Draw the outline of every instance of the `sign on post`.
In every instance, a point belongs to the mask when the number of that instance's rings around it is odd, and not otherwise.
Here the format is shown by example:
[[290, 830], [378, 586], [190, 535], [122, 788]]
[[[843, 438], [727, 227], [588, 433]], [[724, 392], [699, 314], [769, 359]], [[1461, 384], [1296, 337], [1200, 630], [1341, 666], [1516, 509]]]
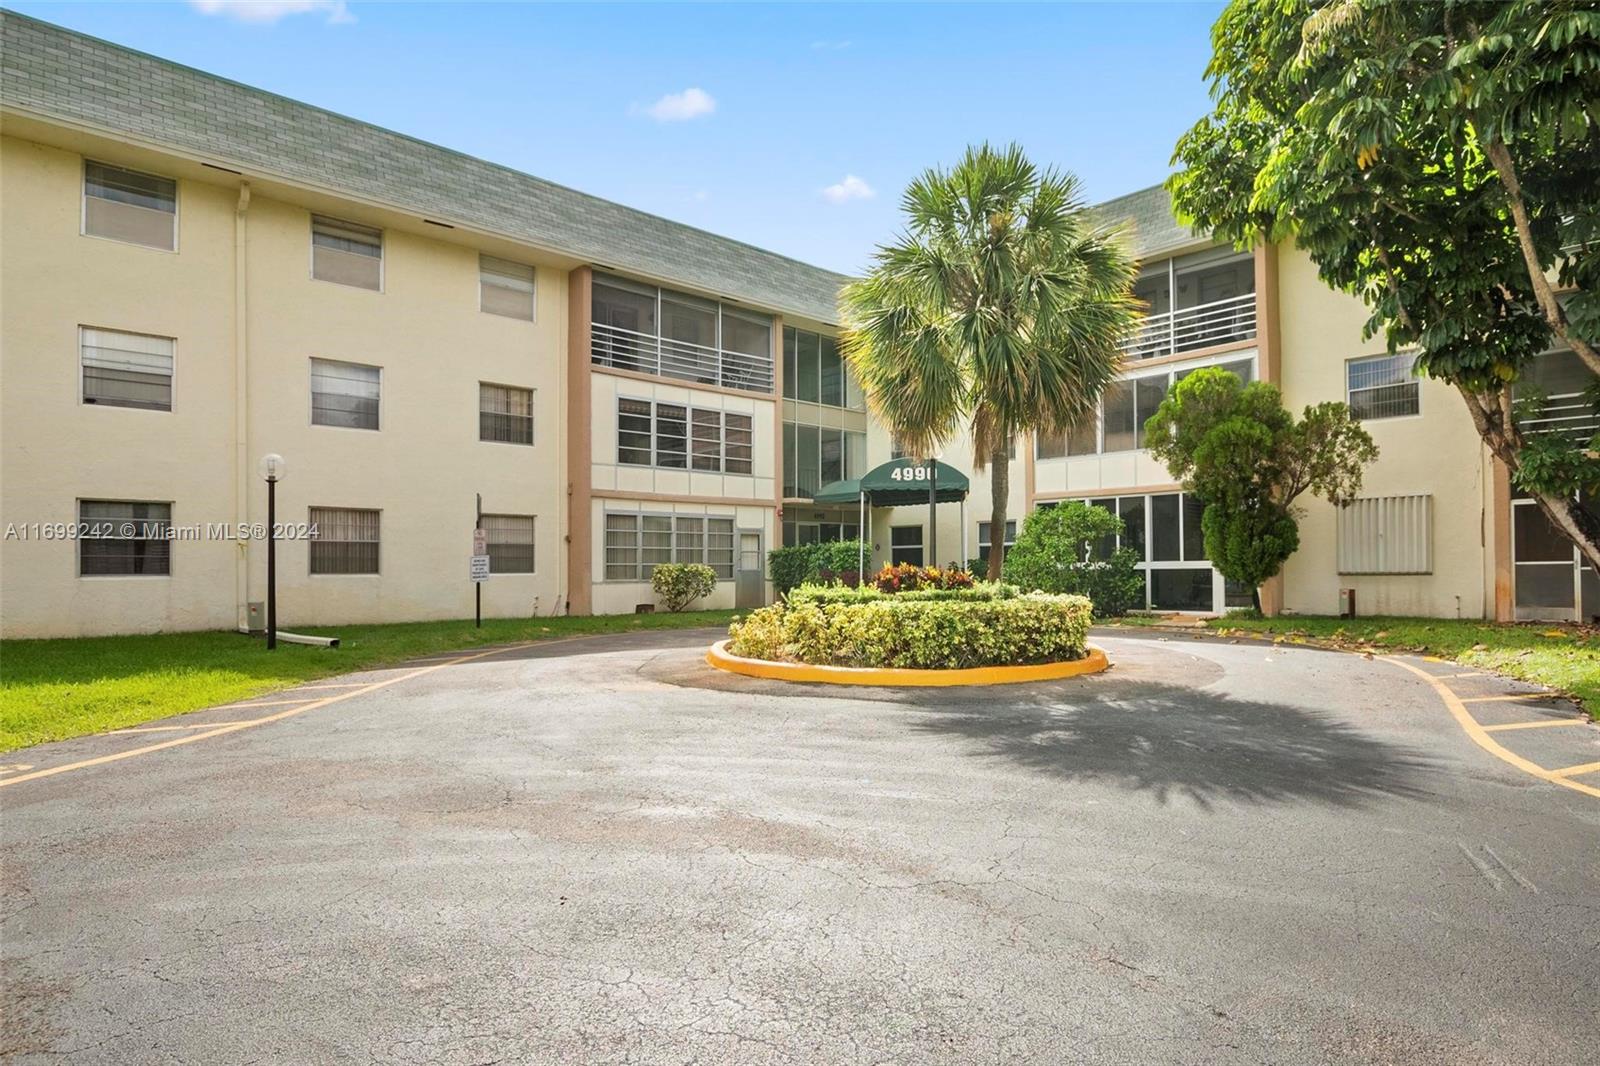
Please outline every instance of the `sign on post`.
[[473, 539], [472, 556], [487, 556], [487, 535], [485, 530], [481, 528], [475, 528], [473, 532]]
[[470, 556], [470, 578], [473, 583], [480, 583], [487, 581], [490, 576], [490, 559], [487, 554]]

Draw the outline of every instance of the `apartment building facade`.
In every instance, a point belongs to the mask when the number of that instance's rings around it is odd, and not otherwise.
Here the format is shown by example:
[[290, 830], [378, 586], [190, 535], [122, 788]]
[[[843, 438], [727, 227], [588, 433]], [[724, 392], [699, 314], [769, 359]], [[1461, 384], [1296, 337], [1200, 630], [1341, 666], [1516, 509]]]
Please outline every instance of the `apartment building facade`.
[[[1359, 611], [1474, 616], [1576, 617], [1600, 611], [1591, 582], [1515, 498], [1447, 388], [1415, 377], [1360, 336], [1361, 306], [1322, 287], [1305, 256], [1285, 246], [1238, 255], [1178, 226], [1159, 188], [1100, 206], [1105, 221], [1126, 222], [1151, 312], [1094, 424], [1064, 440], [1017, 440], [1006, 531], [988, 529], [989, 474], [972, 470], [969, 442], [953, 440], [941, 458], [970, 476], [969, 499], [928, 508], [819, 505], [817, 491], [898, 456], [838, 354], [836, 298], [844, 277], [296, 102], [7, 12], [1, 15], [0, 205], [0, 633], [25, 637], [245, 627], [265, 593], [263, 455], [281, 454], [289, 472], [277, 488], [279, 616], [283, 626], [467, 617], [474, 607], [467, 563], [474, 528], [486, 531], [492, 573], [482, 592], [487, 617], [630, 612], [653, 602], [648, 575], [661, 562], [706, 562], [719, 576], [708, 606], [751, 606], [770, 599], [765, 553], [780, 544], [868, 535], [874, 563], [980, 557], [1031, 509], [1077, 498], [1116, 510], [1145, 559], [1149, 607], [1211, 612], [1249, 601], [1213, 571], [1198, 541], [1198, 507], [1138, 445], [1138, 427], [1173, 379], [1212, 363], [1281, 385], [1291, 406], [1348, 397], [1384, 450], [1354, 508], [1308, 505], [1300, 551], [1265, 595], [1270, 607], [1327, 614], [1354, 587]], [[1567, 389], [1568, 368], [1554, 360], [1551, 381]]]

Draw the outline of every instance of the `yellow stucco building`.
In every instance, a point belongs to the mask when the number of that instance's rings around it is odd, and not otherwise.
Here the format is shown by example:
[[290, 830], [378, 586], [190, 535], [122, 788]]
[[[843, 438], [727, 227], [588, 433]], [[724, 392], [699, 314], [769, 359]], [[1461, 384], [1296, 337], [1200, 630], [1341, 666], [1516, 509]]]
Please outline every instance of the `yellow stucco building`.
[[[720, 578], [710, 607], [765, 602], [765, 552], [781, 544], [856, 535], [859, 508], [815, 503], [817, 489], [887, 462], [895, 451], [838, 357], [836, 295], [847, 278], [368, 125], [15, 14], [4, 12], [0, 117], [0, 633], [28, 637], [247, 627], [265, 593], [266, 492], [256, 466], [270, 452], [289, 464], [277, 498], [280, 624], [465, 618], [474, 608], [468, 563], [474, 527], [486, 530], [492, 573], [482, 592], [486, 616], [627, 612], [650, 602], [649, 569], [661, 561], [707, 562]], [[1482, 449], [1457, 397], [1360, 339], [1361, 305], [1322, 286], [1305, 256], [1289, 246], [1236, 254], [1176, 225], [1159, 188], [1100, 206], [1104, 220], [1127, 221], [1151, 313], [1094, 425], [1068, 440], [1018, 441], [1010, 488], [1011, 514], [1076, 497], [1118, 510], [1145, 558], [1149, 607], [1214, 612], [1250, 600], [1213, 571], [1199, 547], [1197, 507], [1137, 445], [1137, 428], [1177, 375], [1213, 363], [1281, 384], [1290, 406], [1346, 398], [1362, 412], [1383, 452], [1354, 507], [1307, 506], [1300, 550], [1266, 595], [1273, 608], [1329, 614], [1353, 588], [1359, 611], [1474, 617], [1575, 617], [1600, 613], [1600, 595]], [[940, 507], [936, 560], [924, 507], [874, 508], [867, 516], [875, 562], [970, 559], [988, 549], [988, 480], [974, 472], [967, 505]], [[1558, 353], [1550, 361], [1552, 390], [1582, 391]], [[967, 443], [954, 441], [944, 461], [970, 470]]]

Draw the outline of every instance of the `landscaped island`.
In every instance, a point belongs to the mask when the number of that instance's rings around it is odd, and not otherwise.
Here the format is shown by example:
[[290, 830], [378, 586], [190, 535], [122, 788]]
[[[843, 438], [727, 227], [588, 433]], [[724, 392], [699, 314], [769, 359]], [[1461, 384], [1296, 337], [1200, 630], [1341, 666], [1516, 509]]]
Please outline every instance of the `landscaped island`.
[[883, 568], [872, 582], [855, 588], [842, 585], [803, 585], [790, 591], [784, 602], [757, 610], [731, 626], [726, 652], [739, 658], [819, 666], [937, 671], [1068, 662], [1083, 659], [1090, 653], [1086, 641], [1092, 610], [1090, 600], [1081, 596], [1023, 592], [1008, 584], [975, 582], [966, 571], [904, 566]]

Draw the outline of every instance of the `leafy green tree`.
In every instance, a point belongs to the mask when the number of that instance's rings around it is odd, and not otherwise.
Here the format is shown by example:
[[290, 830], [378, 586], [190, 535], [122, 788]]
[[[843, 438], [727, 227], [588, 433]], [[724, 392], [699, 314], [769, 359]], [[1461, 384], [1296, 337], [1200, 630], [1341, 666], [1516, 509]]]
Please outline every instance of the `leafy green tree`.
[[1251, 587], [1259, 610], [1259, 586], [1278, 571], [1299, 545], [1295, 499], [1307, 492], [1343, 504], [1359, 492], [1363, 469], [1379, 454], [1375, 443], [1340, 401], [1308, 406], [1299, 421], [1283, 406], [1277, 386], [1261, 382], [1246, 384], [1229, 371], [1214, 367], [1188, 374], [1174, 386], [1145, 427], [1145, 445], [1193, 495], [1204, 501], [1202, 528], [1206, 553], [1223, 576]]
[[[907, 230], [878, 251], [868, 276], [846, 287], [841, 297], [843, 348], [872, 406], [912, 454], [931, 455], [968, 420], [977, 469], [992, 468], [991, 529], [1005, 529], [1009, 488], [1009, 450], [1018, 433], [1061, 434], [1087, 416], [1118, 369], [1122, 343], [1137, 321], [1139, 307], [1130, 292], [1136, 266], [1110, 231], [1097, 227], [1086, 212], [1075, 176], [1033, 166], [1016, 144], [999, 150], [986, 145], [970, 148], [955, 168], [927, 170], [902, 196]], [[1006, 552], [998, 542], [990, 552], [987, 576], [998, 579]]]
[[1600, 67], [1600, 9], [1579, 0], [1439, 0], [1430, 4], [1386, 0], [1233, 0], [1213, 28], [1213, 112], [1180, 138], [1175, 159], [1186, 167], [1169, 183], [1180, 215], [1239, 245], [1293, 239], [1309, 254], [1325, 283], [1362, 297], [1371, 311], [1366, 335], [1384, 334], [1391, 351], [1416, 346], [1420, 371], [1457, 388], [1484, 443], [1600, 572], [1600, 521], [1578, 495], [1600, 491], [1600, 441], [1524, 432], [1515, 416], [1513, 390], [1536, 356], [1561, 342], [1600, 375]]
[[1004, 580], [1025, 589], [1084, 595], [1092, 601], [1096, 618], [1121, 616], [1131, 608], [1144, 606], [1145, 579], [1138, 567], [1142, 555], [1127, 546], [1108, 552], [1102, 547], [1124, 532], [1124, 521], [1108, 509], [1070, 500], [1055, 507], [1037, 509], [1026, 516], [1015, 544], [1004, 560]]

